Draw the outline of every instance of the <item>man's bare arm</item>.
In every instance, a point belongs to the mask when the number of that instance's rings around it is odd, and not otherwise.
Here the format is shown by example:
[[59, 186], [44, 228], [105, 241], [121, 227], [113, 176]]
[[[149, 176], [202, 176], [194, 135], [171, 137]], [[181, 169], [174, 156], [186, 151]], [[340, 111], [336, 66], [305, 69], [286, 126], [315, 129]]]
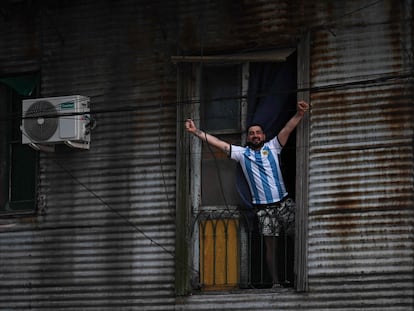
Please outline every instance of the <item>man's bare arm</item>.
[[289, 120], [279, 133], [278, 136], [279, 143], [283, 146], [285, 145], [291, 133], [301, 121], [305, 113], [309, 108], [309, 104], [304, 101], [299, 101], [297, 105], [297, 111], [295, 115]]
[[217, 148], [224, 152], [228, 155], [230, 154], [230, 144], [220, 139], [197, 128], [194, 123], [192, 119], [187, 119], [185, 123], [185, 128], [187, 132], [191, 133], [196, 136], [200, 139]]

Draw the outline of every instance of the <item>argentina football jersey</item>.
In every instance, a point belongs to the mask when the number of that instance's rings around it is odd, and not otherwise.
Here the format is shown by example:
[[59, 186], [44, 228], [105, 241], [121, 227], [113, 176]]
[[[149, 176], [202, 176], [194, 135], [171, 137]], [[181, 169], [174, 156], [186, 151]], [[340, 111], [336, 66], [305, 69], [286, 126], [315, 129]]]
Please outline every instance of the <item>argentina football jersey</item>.
[[264, 144], [262, 148], [256, 151], [248, 147], [244, 147], [232, 145], [231, 148], [231, 159], [238, 161], [242, 168], [251, 192], [253, 204], [268, 204], [281, 201], [287, 194], [279, 164], [279, 157], [282, 147], [275, 136], [275, 138]]

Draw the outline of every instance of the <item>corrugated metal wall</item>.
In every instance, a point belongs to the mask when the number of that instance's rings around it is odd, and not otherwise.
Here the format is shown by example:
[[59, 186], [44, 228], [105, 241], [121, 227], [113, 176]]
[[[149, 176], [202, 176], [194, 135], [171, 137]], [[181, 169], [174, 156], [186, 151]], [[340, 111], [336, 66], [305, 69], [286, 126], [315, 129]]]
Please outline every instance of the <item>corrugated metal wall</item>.
[[[90, 1], [40, 2], [34, 1], [10, 1], [11, 10], [2, 11], [0, 33], [0, 74], [42, 70], [42, 96], [79, 94], [90, 96], [92, 113], [97, 122], [89, 152], [57, 148], [56, 154], [42, 154], [40, 164], [41, 216], [9, 220], [0, 230], [0, 309], [9, 310], [330, 310], [412, 310], [414, 293], [413, 136], [413, 81], [407, 77], [412, 67], [412, 1], [322, 1], [314, 3], [303, 1], [132, 1]], [[213, 294], [174, 298], [175, 192], [175, 173], [176, 85], [174, 68], [169, 61], [170, 54], [188, 55], [216, 51], [221, 53], [293, 45], [304, 31], [311, 31], [311, 106], [309, 193], [309, 293], [244, 291], [240, 294]]]
[[[0, 310], [173, 310], [174, 301], [175, 187], [175, 156], [176, 102], [174, 66], [169, 62], [170, 40], [174, 39], [174, 28], [164, 29], [174, 16], [169, 7], [146, 1], [63, 1], [44, 3], [27, 2], [13, 5], [10, 18], [2, 20], [4, 37], [13, 39], [2, 52], [2, 60], [9, 68], [2, 67], [4, 72], [12, 73], [40, 68], [42, 77], [41, 92], [43, 97], [79, 94], [91, 97], [91, 112], [97, 123], [93, 133], [90, 151], [74, 150], [59, 146], [54, 154], [41, 154], [39, 189], [42, 201], [42, 216], [23, 219], [8, 220], [10, 226], [0, 231], [0, 259], [1, 265]], [[7, 61], [5, 52], [10, 54], [11, 62]]]
[[344, 4], [333, 13], [339, 21], [333, 28], [315, 32], [311, 60], [312, 100], [310, 152], [309, 223], [309, 288], [311, 292], [327, 295], [334, 301], [338, 301], [344, 294], [348, 296], [347, 308], [361, 308], [407, 310], [414, 308], [413, 293], [414, 276], [413, 213], [413, 120], [414, 114], [412, 68], [411, 40], [412, 36], [412, 19], [404, 14], [413, 8], [382, 2], [344, 17], [343, 12], [352, 12], [352, 7]]
[[[393, 2], [389, 1], [321, 1], [313, 4], [299, 5], [298, 26], [311, 33], [310, 79], [311, 111], [309, 146], [296, 146], [309, 151], [309, 192], [308, 273], [309, 289], [307, 293], [279, 292], [245, 292], [241, 295], [190, 296], [179, 301], [179, 310], [301, 310], [414, 310], [414, 269], [413, 152], [414, 120], [412, 62], [412, 1]], [[276, 29], [277, 16], [275, 10], [267, 29]], [[257, 16], [251, 17], [250, 21], [265, 13], [259, 10]]]

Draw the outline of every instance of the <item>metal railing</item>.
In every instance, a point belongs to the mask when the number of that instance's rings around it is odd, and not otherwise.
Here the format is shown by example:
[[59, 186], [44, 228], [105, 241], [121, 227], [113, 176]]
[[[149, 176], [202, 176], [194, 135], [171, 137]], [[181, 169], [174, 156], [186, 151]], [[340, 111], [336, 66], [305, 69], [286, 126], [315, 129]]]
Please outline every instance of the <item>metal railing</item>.
[[[199, 257], [199, 284], [196, 286], [202, 290], [218, 290], [252, 288], [269, 288], [273, 286], [273, 281], [271, 272], [266, 261], [266, 254], [269, 250], [269, 243], [266, 248], [265, 238], [259, 233], [257, 216], [253, 210], [242, 210], [237, 208], [232, 210], [203, 210], [194, 215], [194, 232], [198, 233], [196, 237]], [[279, 276], [279, 282], [282, 286], [293, 287], [293, 261], [294, 239], [282, 231], [279, 237], [274, 238], [271, 243], [277, 243], [278, 252], [273, 254], [273, 264]]]

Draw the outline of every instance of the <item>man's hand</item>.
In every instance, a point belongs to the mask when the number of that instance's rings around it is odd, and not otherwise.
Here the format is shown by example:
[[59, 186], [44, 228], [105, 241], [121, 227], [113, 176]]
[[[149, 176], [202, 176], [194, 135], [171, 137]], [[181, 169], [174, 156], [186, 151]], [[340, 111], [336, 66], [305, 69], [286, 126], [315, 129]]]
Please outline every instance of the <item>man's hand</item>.
[[228, 155], [230, 155], [230, 144], [214, 136], [209, 134], [202, 131], [196, 127], [194, 121], [188, 118], [185, 122], [185, 127], [186, 131], [192, 134], [193, 134], [200, 139], [217, 148], [221, 150], [227, 154]]
[[194, 122], [192, 121], [194, 120], [188, 119], [185, 122], [185, 127], [186, 131], [193, 134], [196, 133], [197, 129]]
[[300, 116], [304, 117], [303, 116], [305, 113], [309, 108], [309, 104], [306, 102], [302, 100], [297, 103], [297, 112]]
[[309, 104], [302, 100], [297, 103], [297, 111], [295, 115], [289, 120], [279, 133], [278, 136], [279, 142], [283, 147], [286, 143], [291, 133], [296, 127], [302, 119], [305, 113], [309, 108]]

